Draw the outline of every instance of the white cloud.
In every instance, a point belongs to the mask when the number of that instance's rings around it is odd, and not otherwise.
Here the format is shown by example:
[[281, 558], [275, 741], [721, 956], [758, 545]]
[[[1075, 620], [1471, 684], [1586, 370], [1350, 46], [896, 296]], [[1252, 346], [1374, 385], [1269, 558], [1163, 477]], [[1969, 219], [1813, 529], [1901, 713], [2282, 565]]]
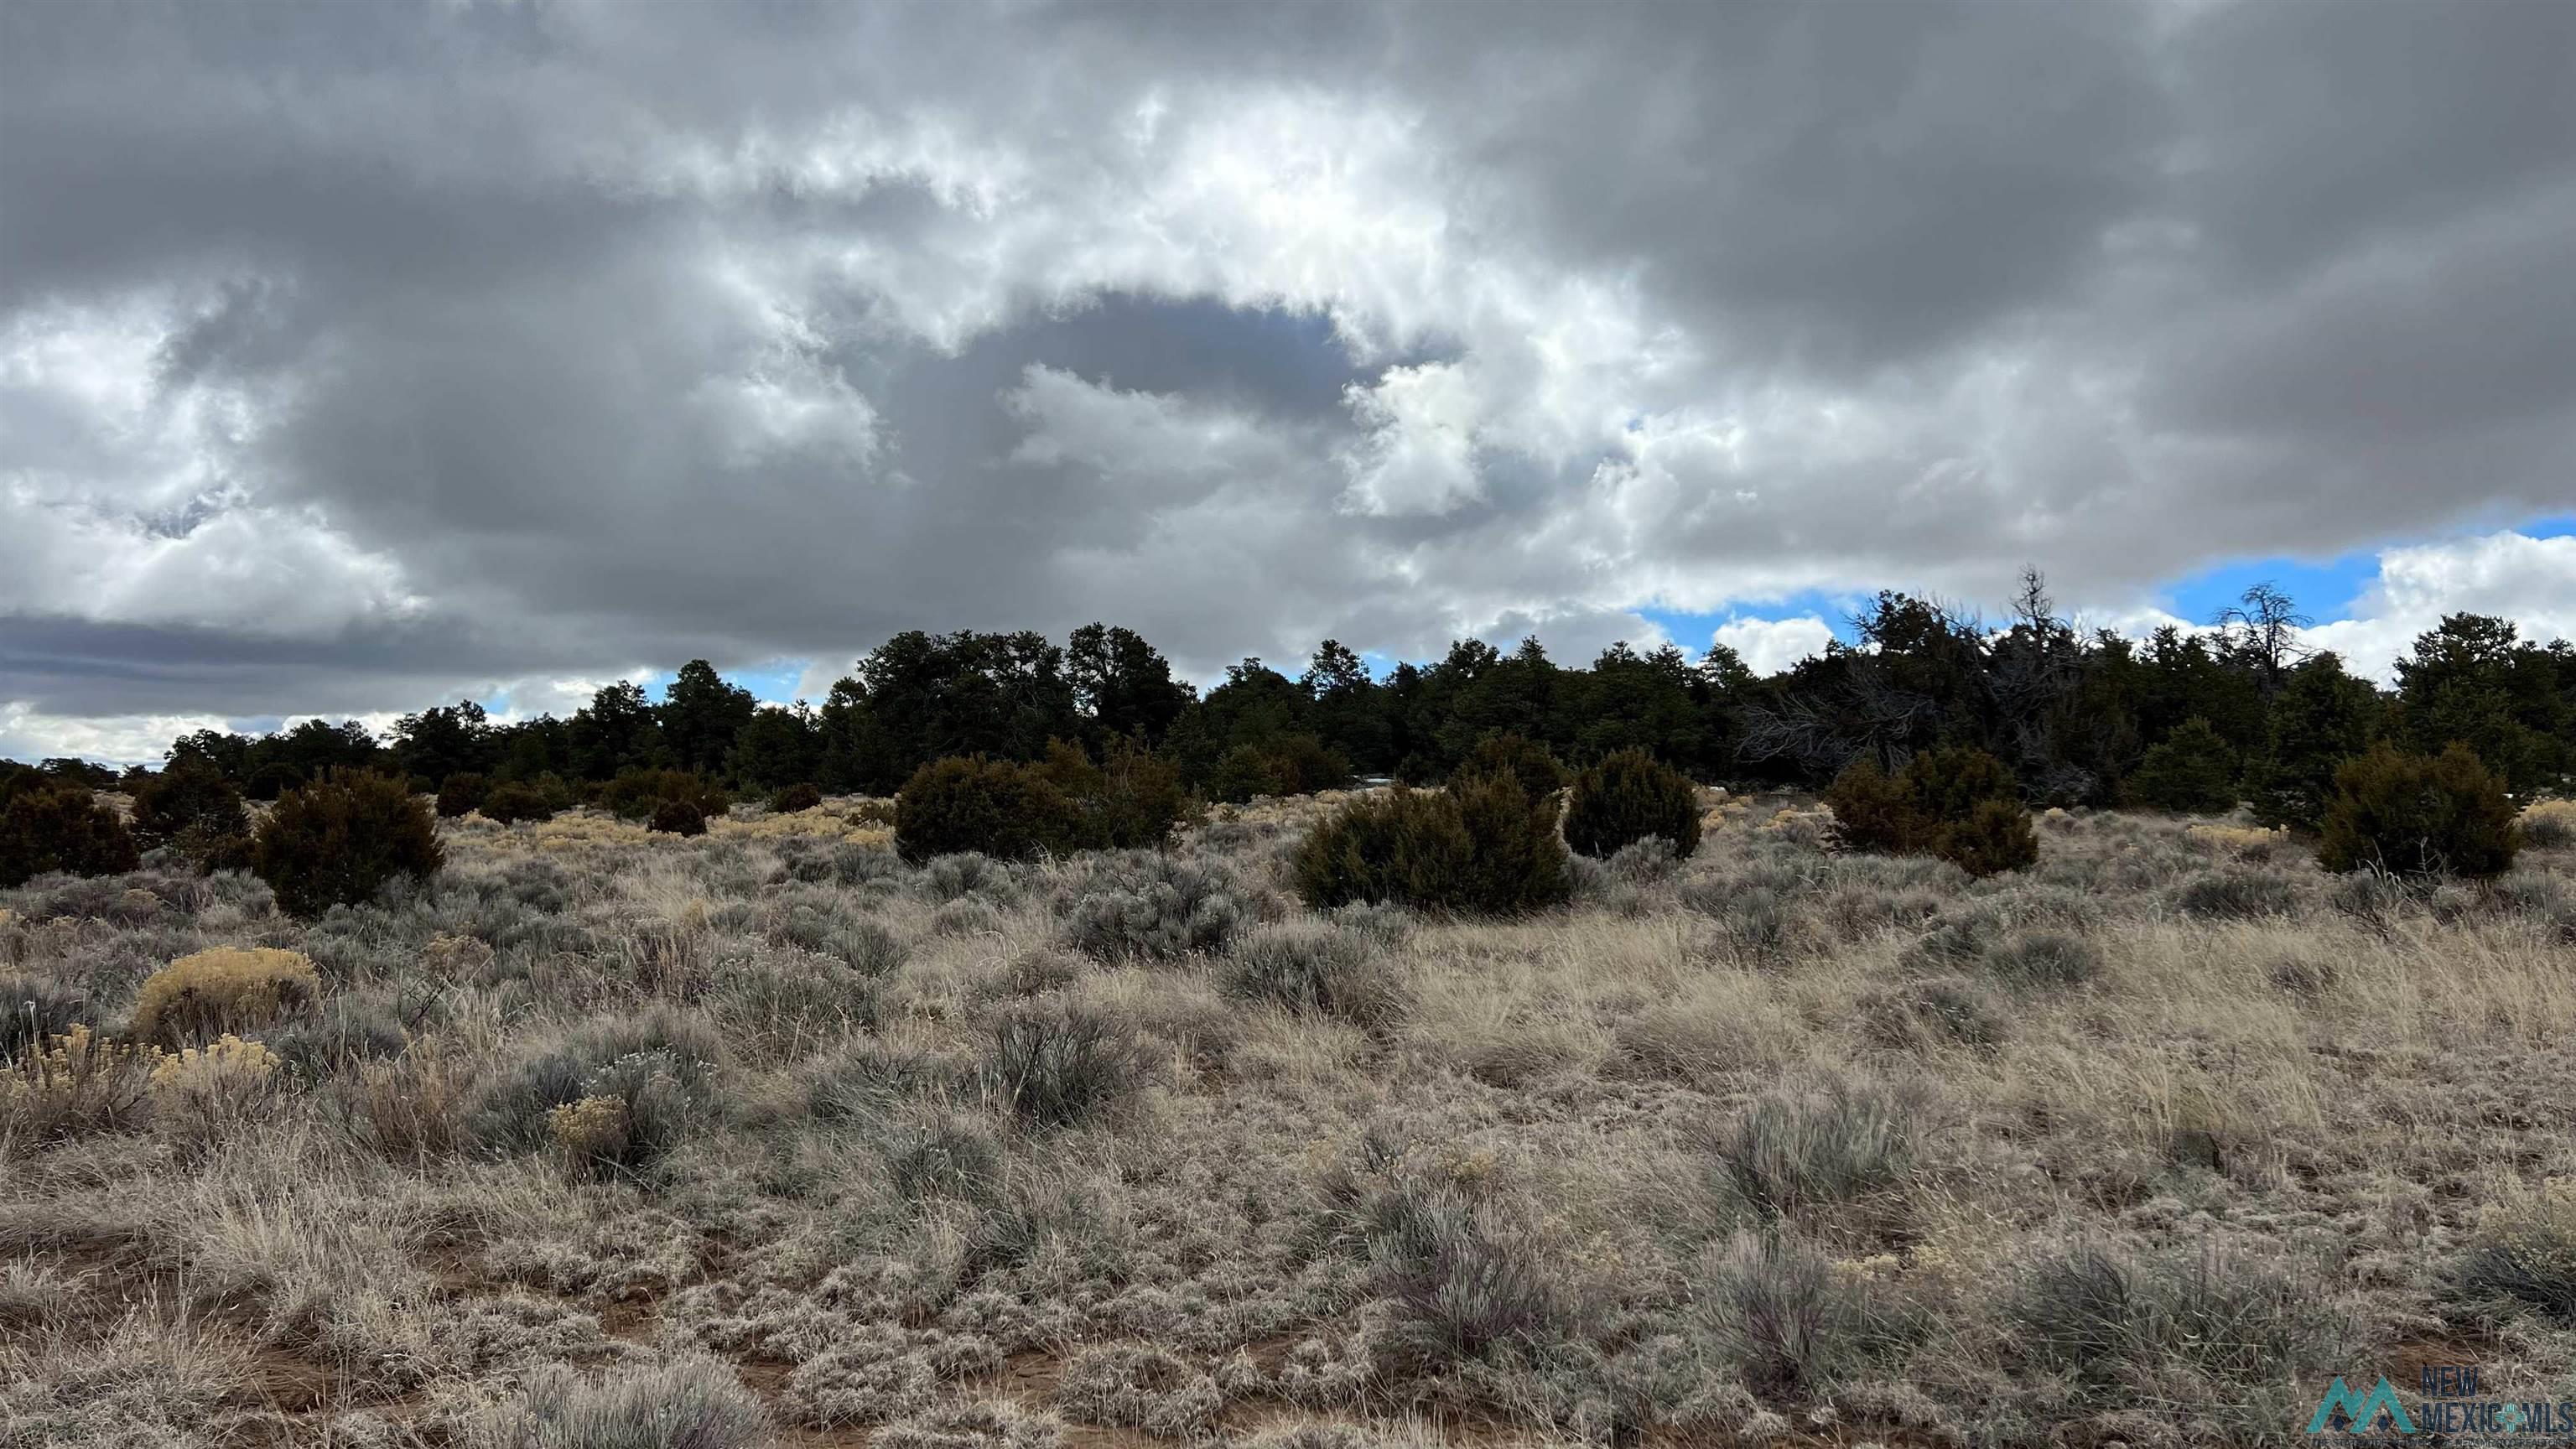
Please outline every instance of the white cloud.
[[29, 762], [52, 757], [78, 757], [120, 766], [139, 763], [158, 764], [174, 739], [201, 729], [225, 730], [228, 724], [220, 718], [200, 715], [164, 715], [76, 718], [42, 715], [21, 704], [0, 702], [0, 758]]
[[1475, 434], [1482, 403], [1467, 370], [1452, 363], [1387, 369], [1372, 387], [1349, 389], [1348, 405], [1365, 436], [1343, 455], [1342, 464], [1350, 480], [1349, 499], [1358, 510], [1379, 514], [1438, 514], [1475, 498], [1481, 490], [1475, 456]]
[[2438, 626], [2445, 613], [2480, 613], [2512, 620], [2527, 639], [2576, 638], [2576, 536], [2539, 537], [2508, 531], [2452, 541], [2387, 549], [2379, 553], [2379, 575], [2355, 603], [2351, 616], [2303, 630], [2303, 643], [2340, 654], [2354, 672], [2392, 683], [2394, 659], [2410, 652], [2415, 637]]
[[1810, 615], [1774, 620], [1743, 618], [1728, 621], [1714, 630], [1713, 642], [1731, 648], [1755, 674], [1768, 676], [1786, 669], [1803, 659], [1821, 654], [1834, 637], [1831, 627], [1821, 618]]

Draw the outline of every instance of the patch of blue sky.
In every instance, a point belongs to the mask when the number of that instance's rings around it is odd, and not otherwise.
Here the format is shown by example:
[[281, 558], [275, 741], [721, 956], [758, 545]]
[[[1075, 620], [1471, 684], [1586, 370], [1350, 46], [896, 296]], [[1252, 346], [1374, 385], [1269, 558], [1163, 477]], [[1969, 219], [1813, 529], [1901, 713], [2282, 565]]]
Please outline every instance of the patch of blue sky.
[[1695, 657], [1707, 649], [1722, 625], [1745, 620], [1775, 621], [1813, 617], [1822, 621], [1836, 638], [1850, 644], [1856, 637], [1851, 618], [1867, 601], [1864, 595], [1807, 591], [1781, 599], [1742, 603], [1717, 612], [1695, 612], [1648, 606], [1635, 611], [1662, 630], [1678, 646]]
[[[2328, 557], [2268, 556], [2225, 560], [2185, 576], [2158, 590], [2157, 605], [2193, 623], [2209, 623], [2253, 586], [2268, 582], [2288, 594], [2301, 612], [2321, 622], [2350, 617], [2378, 576], [2380, 554], [2389, 549], [2443, 541], [2439, 538], [2390, 541]], [[2576, 535], [2576, 513], [2546, 516], [2517, 526], [2512, 530], [2536, 538]]]

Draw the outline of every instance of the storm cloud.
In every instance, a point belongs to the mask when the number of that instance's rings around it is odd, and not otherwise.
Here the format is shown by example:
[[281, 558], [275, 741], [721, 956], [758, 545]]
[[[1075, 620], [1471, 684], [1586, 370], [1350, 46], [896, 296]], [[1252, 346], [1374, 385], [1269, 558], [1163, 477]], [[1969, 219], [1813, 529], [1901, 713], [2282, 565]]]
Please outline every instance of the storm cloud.
[[[1990, 3], [1396, 6], [28, 3], [0, 8], [0, 747], [101, 752], [177, 717], [367, 714], [707, 658], [845, 660], [896, 629], [1129, 624], [1200, 673], [1247, 652], [1295, 660], [1319, 638], [1416, 658], [1459, 635], [1534, 633], [1569, 652], [1654, 634], [1642, 608], [1710, 614], [1890, 586], [1993, 601], [2032, 563], [2077, 607], [2135, 611], [2169, 578], [2219, 560], [2440, 542], [2576, 508], [2576, 8], [2564, 4]], [[2535, 624], [2570, 609], [2564, 550], [2503, 533], [2484, 572], [2413, 567], [2370, 598], [2418, 614], [2441, 578]], [[1731, 625], [1777, 654], [1818, 628]]]

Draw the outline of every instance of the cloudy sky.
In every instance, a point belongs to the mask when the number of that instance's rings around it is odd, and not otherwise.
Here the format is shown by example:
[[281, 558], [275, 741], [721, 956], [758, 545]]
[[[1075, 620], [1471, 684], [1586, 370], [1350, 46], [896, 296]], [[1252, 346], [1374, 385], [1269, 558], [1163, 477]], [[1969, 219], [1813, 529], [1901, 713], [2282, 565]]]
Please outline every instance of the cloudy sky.
[[2328, 640], [2370, 668], [2448, 608], [2576, 633], [2576, 7], [2561, 0], [1609, 5], [464, 3], [172, 4], [23, 0], [0, 6], [0, 755], [151, 756], [180, 727], [393, 712], [460, 695], [560, 711], [599, 680], [706, 656], [789, 698], [896, 629], [1131, 624], [1200, 676], [1248, 652], [1294, 667], [1323, 635], [1390, 658], [1533, 631], [1573, 659], [1615, 638], [1731, 643], [1765, 666], [1813, 648], [1856, 594], [1898, 586], [1991, 605], [2026, 562], [2097, 621], [2199, 620], [2252, 577], [2290, 582]]

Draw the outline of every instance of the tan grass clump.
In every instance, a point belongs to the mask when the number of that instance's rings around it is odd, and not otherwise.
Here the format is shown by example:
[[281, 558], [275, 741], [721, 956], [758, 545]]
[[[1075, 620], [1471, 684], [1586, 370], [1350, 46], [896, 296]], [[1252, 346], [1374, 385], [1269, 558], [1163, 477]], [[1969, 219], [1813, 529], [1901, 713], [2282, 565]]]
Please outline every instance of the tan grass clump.
[[835, 840], [867, 846], [892, 845], [893, 828], [856, 815], [844, 817], [833, 812], [827, 805], [801, 811], [741, 817], [711, 817], [707, 822], [710, 839], [761, 840], [808, 838]]
[[73, 1025], [69, 1031], [28, 1050], [0, 1070], [0, 1139], [50, 1140], [121, 1128], [143, 1103], [158, 1054], [148, 1049], [109, 1040], [86, 1025]]
[[2185, 836], [2240, 860], [2259, 862], [2271, 859], [2276, 853], [2287, 849], [2291, 843], [2288, 830], [2214, 824], [2195, 824], [2184, 829]]
[[464, 1123], [471, 1104], [475, 1078], [450, 1052], [408, 1051], [393, 1060], [355, 1062], [343, 1083], [351, 1139], [387, 1160], [417, 1162], [456, 1156], [473, 1144]]
[[153, 1045], [172, 1046], [268, 1025], [310, 1009], [319, 998], [321, 984], [309, 957], [284, 949], [216, 947], [177, 959], [145, 981], [137, 997], [131, 1036]]
[[[2536, 848], [2554, 848], [2576, 843], [2576, 800], [2553, 798], [2535, 801], [2520, 813], [2519, 822], [2525, 841]], [[6, 912], [0, 912], [0, 923], [5, 923]]]

